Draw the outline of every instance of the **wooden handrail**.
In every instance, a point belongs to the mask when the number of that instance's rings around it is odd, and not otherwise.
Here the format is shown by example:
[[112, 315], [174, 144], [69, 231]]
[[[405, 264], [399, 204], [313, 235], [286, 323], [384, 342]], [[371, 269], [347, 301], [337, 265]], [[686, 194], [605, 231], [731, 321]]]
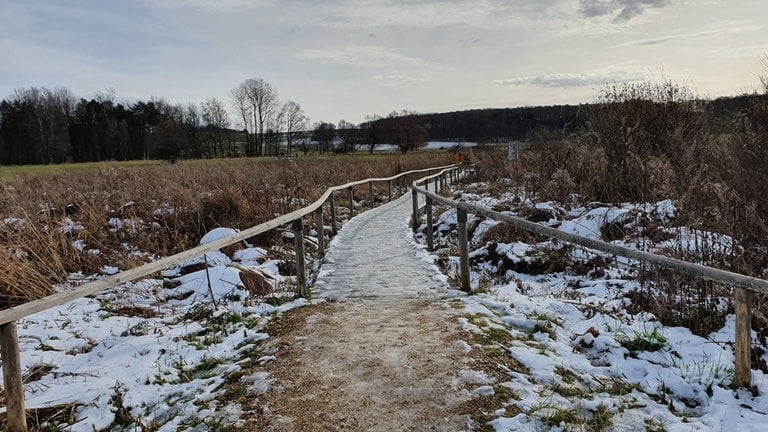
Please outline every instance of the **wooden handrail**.
[[635, 260], [677, 272], [761, 293], [768, 293], [768, 280], [740, 274], [678, 259], [642, 251], [598, 240], [580, 236], [485, 208], [461, 202], [457, 202], [414, 186], [412, 187], [419, 193], [431, 198], [431, 200], [449, 207], [462, 209], [469, 213], [484, 216], [498, 221], [502, 221], [524, 230], [591, 249]]
[[[333, 192], [348, 189], [350, 194], [350, 209], [352, 205], [352, 191], [354, 186], [368, 184], [371, 200], [373, 200], [373, 182], [388, 181], [388, 194], [391, 201], [391, 181], [405, 176], [437, 170], [444, 170], [455, 165], [439, 167], [408, 171], [390, 177], [365, 179], [328, 188], [321, 197], [309, 205], [274, 219], [204, 245], [193, 248], [96, 281], [84, 284], [72, 290], [58, 293], [0, 311], [0, 352], [2, 359], [8, 430], [15, 432], [23, 432], [27, 431], [20, 357], [16, 321], [30, 315], [68, 302], [154, 273], [185, 261], [242, 241], [273, 229], [290, 223], [295, 236], [295, 245], [297, 257], [297, 284], [298, 294], [304, 297], [308, 296], [304, 264], [303, 241], [303, 217], [315, 213], [319, 226], [319, 235], [323, 236], [323, 223], [322, 206], [328, 200], [332, 213], [333, 232], [336, 232], [335, 211]], [[318, 244], [322, 256], [323, 243], [321, 239]]]
[[307, 206], [271, 220], [207, 244], [195, 247], [171, 256], [165, 257], [132, 269], [124, 271], [97, 281], [86, 283], [72, 290], [57, 293], [29, 302], [0, 311], [0, 325], [21, 319], [27, 316], [112, 287], [124, 283], [132, 281], [181, 263], [185, 261], [239, 242], [292, 222], [314, 212], [326, 202], [332, 193], [370, 182], [390, 181], [408, 175], [444, 169], [451, 166], [443, 166], [432, 168], [408, 171], [389, 177], [368, 179], [350, 182], [340, 186], [331, 187], [317, 200]]
[[[471, 291], [466, 220], [468, 213], [483, 216], [510, 224], [517, 228], [591, 249], [631, 259], [691, 276], [726, 284], [735, 287], [734, 297], [736, 314], [735, 357], [735, 376], [733, 382], [733, 387], [750, 387], [751, 380], [751, 292], [768, 293], [768, 280], [758, 278], [634, 249], [598, 240], [580, 236], [485, 208], [449, 199], [419, 187], [419, 182], [413, 182], [412, 186], [413, 204], [414, 232], [416, 232], [419, 208], [417, 202], [418, 193], [427, 196], [427, 207], [437, 203], [457, 209], [460, 259], [460, 273], [459, 278], [462, 290]], [[432, 248], [432, 210], [427, 209], [427, 228], [428, 247]], [[430, 179], [439, 177], [442, 173], [426, 177]]]

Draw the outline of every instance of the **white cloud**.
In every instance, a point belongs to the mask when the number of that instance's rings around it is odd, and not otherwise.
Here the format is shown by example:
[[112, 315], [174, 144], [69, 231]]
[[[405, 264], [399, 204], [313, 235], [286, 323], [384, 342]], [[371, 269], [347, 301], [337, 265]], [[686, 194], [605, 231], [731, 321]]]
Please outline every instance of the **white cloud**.
[[[533, 25], [534, 20], [540, 25], [547, 22], [546, 18], [562, 14], [571, 0], [414, 0], [334, 0], [328, 1], [306, 0], [284, 0], [283, 13], [276, 13], [280, 17], [271, 16], [284, 24], [301, 22], [324, 28], [346, 28], [370, 30], [380, 28], [412, 28], [421, 30], [449, 28], [507, 28]], [[182, 0], [162, 0], [176, 3]], [[276, 0], [261, 3], [276, 4]], [[281, 9], [273, 6], [272, 11], [276, 12]]]
[[399, 71], [393, 71], [387, 74], [381, 74], [373, 76], [373, 80], [377, 85], [384, 86], [395, 86], [408, 85], [429, 82], [433, 80], [427, 74], [419, 74], [415, 75], [403, 73]]
[[199, 10], [207, 12], [221, 12], [230, 13], [234, 12], [241, 13], [246, 10], [253, 9], [264, 5], [268, 1], [256, 0], [144, 0], [145, 4], [149, 7], [155, 7], [157, 6], [170, 9], [186, 8]]
[[378, 68], [389, 67], [393, 65], [404, 65], [425, 68], [441, 68], [441, 66], [423, 59], [408, 56], [401, 53], [394, 49], [374, 46], [349, 46], [340, 48], [324, 49], [306, 49], [298, 53], [296, 57], [303, 60], [314, 60], [323, 62], [334, 63], [365, 68]]
[[579, 87], [600, 85], [605, 83], [616, 82], [623, 82], [640, 81], [645, 79], [646, 75], [637, 71], [625, 69], [592, 70], [581, 73], [563, 73], [541, 74], [533, 76], [516, 77], [509, 79], [497, 80], [493, 82], [493, 85], [552, 88]]
[[708, 50], [705, 55], [713, 58], [722, 59], [741, 59], [746, 58], [757, 59], [762, 57], [760, 56], [765, 56], [767, 52], [765, 45], [752, 45], [748, 46], [734, 46]]
[[719, 37], [725, 35], [754, 32], [762, 30], [766, 26], [747, 21], [731, 21], [733, 22], [719, 23], [718, 28], [689, 33], [670, 34], [640, 39], [618, 45], [619, 47], [623, 46], [638, 45], [656, 45], [678, 41], [688, 41]]

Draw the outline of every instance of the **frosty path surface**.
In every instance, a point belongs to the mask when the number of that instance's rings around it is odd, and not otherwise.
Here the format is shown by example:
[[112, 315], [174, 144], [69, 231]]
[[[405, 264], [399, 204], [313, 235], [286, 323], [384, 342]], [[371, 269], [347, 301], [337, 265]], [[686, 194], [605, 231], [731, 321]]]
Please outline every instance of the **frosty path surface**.
[[408, 224], [412, 208], [410, 193], [391, 203], [365, 212], [351, 219], [334, 239], [328, 252], [320, 275], [313, 288], [313, 296], [336, 300], [356, 298], [394, 296], [405, 297], [433, 297], [446, 294], [446, 285], [444, 277], [438, 273], [436, 269], [417, 258], [416, 249], [411, 240]]
[[456, 313], [443, 298], [449, 293], [447, 285], [434, 266], [419, 258], [418, 251], [411, 241], [407, 224], [410, 208], [410, 197], [406, 196], [390, 204], [361, 214], [346, 224], [329, 249], [326, 260], [312, 296], [328, 298], [328, 302], [292, 311], [280, 318], [277, 337], [270, 341], [277, 357], [268, 369], [274, 388], [260, 397], [261, 414], [255, 426], [264, 431], [321, 431], [334, 430], [357, 431], [459, 431], [468, 429], [466, 417], [457, 412], [456, 406], [467, 398], [461, 370], [467, 368], [469, 346], [460, 339]]

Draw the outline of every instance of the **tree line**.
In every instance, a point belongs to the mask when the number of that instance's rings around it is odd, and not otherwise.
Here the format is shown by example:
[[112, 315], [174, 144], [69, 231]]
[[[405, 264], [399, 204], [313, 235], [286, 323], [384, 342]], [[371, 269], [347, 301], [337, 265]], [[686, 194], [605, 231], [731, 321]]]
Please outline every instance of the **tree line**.
[[[577, 130], [589, 105], [567, 105], [473, 110], [443, 113], [421, 114], [406, 111], [393, 112], [386, 116], [371, 115], [358, 125], [342, 120], [338, 124], [322, 121], [311, 126], [300, 105], [293, 101], [280, 102], [277, 90], [262, 78], [253, 78], [244, 81], [231, 90], [229, 104], [213, 97], [198, 104], [174, 104], [161, 97], [127, 103], [117, 101], [114, 90], [98, 92], [89, 100], [78, 98], [67, 88], [19, 88], [0, 102], [0, 164], [9, 165], [116, 160], [272, 156], [302, 152], [351, 152], [361, 150], [373, 152], [377, 145], [384, 143], [393, 144], [403, 153], [416, 149], [429, 140], [488, 142], [496, 140], [520, 140], [536, 129]], [[753, 103], [753, 94], [707, 101], [707, 105], [717, 119], [728, 117]]]
[[219, 99], [210, 98], [198, 104], [174, 104], [161, 97], [127, 103], [116, 101], [114, 90], [98, 92], [89, 100], [77, 97], [67, 88], [18, 88], [8, 97], [0, 102], [0, 164], [41, 164], [115, 160], [232, 157], [277, 154], [278, 144], [287, 141], [289, 148], [300, 132], [308, 129], [308, 120], [299, 104], [293, 101], [279, 102], [276, 90], [262, 79], [248, 79], [231, 91], [232, 105], [242, 118], [241, 129], [234, 129], [227, 105]]

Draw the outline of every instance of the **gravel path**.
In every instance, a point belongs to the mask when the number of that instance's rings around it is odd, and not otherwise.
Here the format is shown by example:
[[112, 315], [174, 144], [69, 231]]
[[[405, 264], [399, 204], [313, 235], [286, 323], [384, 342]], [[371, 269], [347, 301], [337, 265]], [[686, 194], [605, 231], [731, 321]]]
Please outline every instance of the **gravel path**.
[[434, 266], [422, 259], [411, 241], [407, 225], [410, 209], [410, 196], [406, 195], [392, 203], [364, 213], [348, 222], [333, 241], [312, 295], [327, 302], [293, 311], [281, 317], [277, 336], [270, 342], [277, 358], [268, 369], [274, 388], [260, 397], [261, 410], [256, 427], [266, 431], [459, 431], [468, 429], [467, 416], [458, 413], [455, 407], [468, 398], [465, 379], [470, 347], [461, 340], [456, 309], [451, 308], [447, 299], [452, 296], [445, 279]]

